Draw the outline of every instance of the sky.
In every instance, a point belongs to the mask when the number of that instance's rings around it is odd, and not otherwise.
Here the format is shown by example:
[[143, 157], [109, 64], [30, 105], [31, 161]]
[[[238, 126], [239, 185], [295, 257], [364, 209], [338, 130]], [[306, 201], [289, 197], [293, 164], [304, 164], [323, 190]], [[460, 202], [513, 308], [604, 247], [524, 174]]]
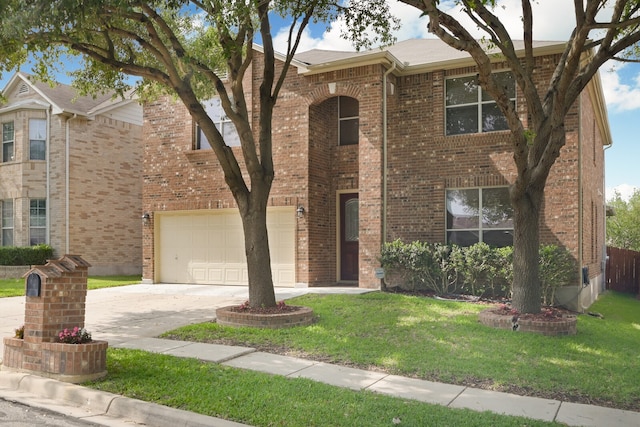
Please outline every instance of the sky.
[[[640, 188], [640, 64], [632, 64], [608, 63], [600, 69], [600, 76], [607, 105], [608, 117], [613, 143], [605, 152], [605, 175], [607, 200], [612, 197], [614, 190], [618, 191], [624, 198], [628, 198], [634, 190]], [[534, 18], [534, 39], [561, 41], [568, 38], [574, 25], [572, 0], [543, 1], [533, 2]], [[335, 21], [328, 32], [326, 24], [312, 26], [306, 31], [298, 52], [303, 52], [314, 48], [332, 50], [354, 50], [350, 42], [341, 38], [339, 27], [345, 24]], [[432, 38], [427, 29], [427, 19], [416, 9], [393, 0], [389, 0], [392, 13], [401, 20], [401, 28], [394, 34], [399, 41], [413, 38]], [[522, 39], [520, 0], [499, 0], [496, 13], [509, 31], [512, 39]], [[276, 50], [284, 52], [286, 48], [288, 21], [275, 19], [272, 23]], [[467, 22], [450, 0], [442, 0], [441, 3], [445, 8], [450, 5], [449, 13], [463, 22]], [[12, 74], [6, 73], [0, 76], [0, 89], [4, 89]], [[59, 82], [68, 83], [66, 76], [59, 76]], [[471, 31], [474, 36], [481, 37], [482, 33]], [[476, 27], [470, 24], [466, 26], [470, 31]]]

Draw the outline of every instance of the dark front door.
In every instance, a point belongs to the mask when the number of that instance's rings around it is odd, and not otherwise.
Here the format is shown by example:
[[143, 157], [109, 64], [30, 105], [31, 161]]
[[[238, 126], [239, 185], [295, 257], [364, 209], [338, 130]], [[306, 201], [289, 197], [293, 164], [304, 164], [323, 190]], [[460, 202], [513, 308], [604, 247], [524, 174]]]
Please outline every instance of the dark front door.
[[358, 193], [350, 193], [348, 194], [340, 194], [340, 280], [345, 281], [358, 281], [358, 275], [359, 229], [359, 216]]

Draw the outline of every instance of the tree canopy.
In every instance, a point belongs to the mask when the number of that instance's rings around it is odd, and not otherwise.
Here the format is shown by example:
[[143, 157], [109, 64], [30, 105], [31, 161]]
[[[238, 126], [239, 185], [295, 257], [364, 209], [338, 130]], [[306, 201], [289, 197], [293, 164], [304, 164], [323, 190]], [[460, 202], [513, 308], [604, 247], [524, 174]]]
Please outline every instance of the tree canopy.
[[[128, 87], [128, 76], [139, 77], [138, 92], [144, 98], [166, 93], [176, 97], [183, 103], [210, 143], [237, 204], [243, 223], [249, 282], [249, 299], [252, 306], [275, 306], [266, 224], [266, 207], [275, 173], [272, 152], [272, 114], [289, 67], [305, 29], [312, 22], [330, 22], [340, 17], [346, 21], [349, 35], [358, 45], [365, 46], [376, 41], [383, 43], [390, 41], [390, 30], [395, 21], [390, 18], [385, 0], [352, 0], [345, 5], [329, 0], [68, 0], [3, 0], [0, 4], [0, 70], [12, 70], [25, 61], [30, 53], [35, 56], [34, 72], [43, 79], [50, 79], [53, 71], [60, 68], [65, 54], [80, 54], [83, 60], [81, 68], [74, 72], [75, 84], [83, 93], [93, 93], [105, 87], [123, 93]], [[237, 158], [206, 112], [202, 103], [215, 93], [220, 97], [222, 107], [238, 132], [243, 157]], [[254, 130], [245, 95], [244, 78], [254, 58], [257, 42], [260, 46], [263, 62], [259, 94], [260, 109], [258, 124]], [[289, 21], [287, 51], [277, 57], [273, 43], [271, 19], [276, 14]], [[276, 68], [276, 59], [283, 63]]]
[[[539, 225], [545, 186], [552, 167], [566, 143], [565, 120], [579, 96], [603, 65], [612, 59], [628, 60], [633, 57], [640, 37], [640, 2], [624, 0], [574, 0], [574, 17], [576, 24], [550, 77], [544, 82], [536, 73], [537, 64], [534, 51], [534, 19], [545, 19], [534, 15], [531, 0], [521, 0], [519, 12], [522, 20], [522, 32], [512, 36], [494, 12], [505, 3], [498, 0], [459, 0], [453, 1], [483, 34], [482, 38], [473, 37], [471, 30], [445, 11], [453, 3], [436, 0], [398, 0], [420, 10], [429, 17], [429, 31], [453, 48], [466, 52], [473, 58], [478, 70], [477, 83], [492, 97], [503, 114], [510, 130], [510, 140], [517, 177], [510, 189], [510, 197], [514, 210], [514, 265], [513, 306], [521, 312], [540, 312], [540, 283], [538, 261]], [[510, 98], [508, 85], [503, 85], [492, 70], [496, 51], [513, 74], [517, 86], [525, 100], [526, 114], [522, 114]], [[522, 40], [524, 44], [523, 55], [516, 50], [514, 40]]]
[[614, 198], [607, 203], [613, 210], [613, 216], [609, 216], [606, 221], [607, 239], [607, 245], [619, 248], [632, 250], [640, 252], [640, 190], [636, 189], [629, 200], [625, 200], [620, 194], [616, 192]]

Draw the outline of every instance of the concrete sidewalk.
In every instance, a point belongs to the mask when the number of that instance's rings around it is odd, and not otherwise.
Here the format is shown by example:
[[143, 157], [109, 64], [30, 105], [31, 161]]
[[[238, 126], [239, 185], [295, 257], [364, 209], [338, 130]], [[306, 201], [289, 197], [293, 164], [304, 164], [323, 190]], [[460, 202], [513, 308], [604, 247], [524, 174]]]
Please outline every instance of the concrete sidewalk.
[[[306, 378], [336, 386], [359, 390], [368, 390], [388, 395], [456, 408], [465, 408], [564, 423], [571, 426], [640, 426], [640, 413], [546, 399], [522, 396], [408, 378], [256, 351], [252, 348], [159, 339], [154, 337], [167, 330], [191, 323], [206, 321], [215, 317], [215, 308], [247, 300], [246, 288], [187, 285], [137, 285], [129, 287], [90, 291], [87, 301], [87, 327], [97, 339], [106, 339], [112, 347], [138, 349], [181, 357], [188, 357], [293, 378]], [[1, 371], [0, 376], [0, 397], [50, 409], [105, 426], [130, 426], [137, 423], [152, 426], [238, 426], [242, 425], [211, 417], [207, 417], [30, 375]], [[323, 293], [343, 292], [354, 293], [367, 292], [356, 288], [297, 288], [277, 290], [278, 300], [310, 292]], [[0, 313], [9, 313], [4, 311], [5, 299], [0, 299]], [[0, 315], [4, 328], [6, 324], [4, 315]], [[12, 331], [3, 336], [13, 336]]]

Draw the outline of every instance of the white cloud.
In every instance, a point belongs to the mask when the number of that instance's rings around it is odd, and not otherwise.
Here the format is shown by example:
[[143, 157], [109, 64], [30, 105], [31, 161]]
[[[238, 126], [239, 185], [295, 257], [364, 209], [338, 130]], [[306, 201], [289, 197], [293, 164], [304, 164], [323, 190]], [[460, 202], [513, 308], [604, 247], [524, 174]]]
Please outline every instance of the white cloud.
[[[536, 2], [532, 5], [534, 12], [534, 39], [539, 40], [567, 40], [573, 28], [573, 2], [569, 0], [561, 0], [554, 2]], [[428, 18], [418, 9], [395, 0], [389, 0], [390, 9], [393, 15], [400, 20], [400, 28], [394, 34], [399, 41], [415, 38], [431, 38], [436, 37], [428, 32]], [[345, 24], [342, 19], [331, 23], [331, 30], [317, 37], [313, 37], [310, 31], [305, 31], [299, 50], [300, 52], [316, 48], [334, 50], [353, 50], [352, 44], [341, 37], [341, 30]], [[500, 2], [494, 11], [514, 39], [523, 39], [520, 0], [505, 0]], [[453, 1], [443, 1], [441, 5], [445, 11], [463, 23], [473, 36], [478, 37], [485, 35], [461, 10]], [[288, 28], [281, 28], [279, 33], [273, 38], [277, 51], [286, 52]]]
[[601, 68], [601, 77], [604, 95], [608, 107], [612, 110], [617, 112], [634, 110], [640, 108], [640, 74], [635, 75], [630, 82], [626, 83], [621, 80], [621, 71], [627, 68], [638, 68], [621, 64], [613, 63], [615, 64], [608, 64]]
[[640, 190], [636, 187], [628, 184], [622, 184], [615, 187], [610, 188], [606, 188], [606, 200], [610, 200], [614, 198], [616, 192], [620, 194], [621, 198], [626, 201], [628, 201], [636, 190]]
[[[297, 52], [302, 52], [314, 49], [320, 49], [342, 51], [350, 51], [354, 50], [350, 42], [340, 36], [340, 32], [335, 28], [341, 24], [338, 22], [333, 22], [332, 29], [324, 32], [321, 37], [313, 37], [308, 27], [304, 30]], [[287, 51], [289, 32], [289, 26], [282, 26], [274, 37], [273, 40], [275, 50], [283, 53]]]
[[[534, 40], [567, 40], [574, 26], [573, 2], [569, 0], [533, 2], [534, 30]], [[640, 109], [640, 71], [634, 78], [623, 81], [619, 72], [625, 67], [619, 64], [614, 66], [608, 64], [601, 68], [601, 76], [605, 98], [608, 106], [613, 112]], [[389, 0], [392, 14], [400, 19], [401, 27], [394, 35], [400, 41], [412, 38], [434, 38], [427, 29], [428, 20], [418, 9], [395, 0]], [[309, 30], [305, 30], [298, 52], [306, 51], [314, 48], [321, 49], [350, 51], [354, 50], [352, 44], [341, 37], [341, 30], [345, 24], [342, 19], [331, 23], [331, 29], [314, 38]], [[514, 39], [522, 39], [521, 0], [502, 0], [494, 11]], [[462, 22], [475, 38], [484, 35], [453, 1], [448, 0], [441, 3], [446, 12]], [[276, 50], [286, 52], [288, 28], [283, 28], [274, 38]]]
[[[573, 2], [569, 0], [562, 0], [553, 2], [545, 1], [532, 3], [533, 14], [533, 36], [535, 40], [567, 40], [574, 26], [573, 13]], [[503, 24], [513, 39], [518, 40], [523, 40], [522, 12], [520, 0], [500, 0], [493, 11]], [[461, 22], [474, 37], [481, 38], [487, 34], [479, 29], [454, 2], [442, 2], [446, 12]]]

